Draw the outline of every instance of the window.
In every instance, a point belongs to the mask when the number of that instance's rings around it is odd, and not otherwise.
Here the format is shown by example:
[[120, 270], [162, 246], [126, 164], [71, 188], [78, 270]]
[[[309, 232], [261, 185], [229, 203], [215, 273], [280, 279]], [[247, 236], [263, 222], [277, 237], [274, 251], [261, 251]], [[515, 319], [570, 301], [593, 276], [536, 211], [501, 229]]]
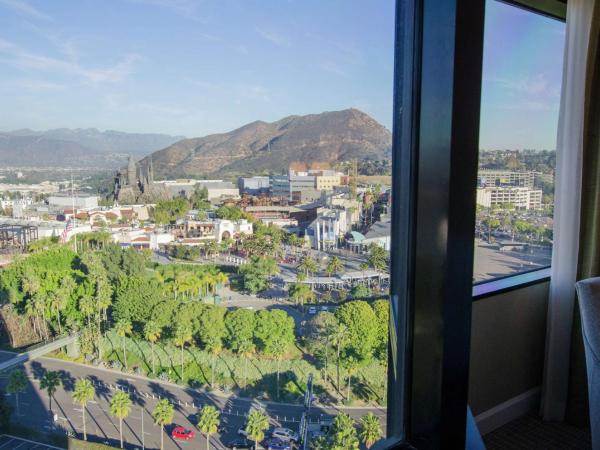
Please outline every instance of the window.
[[481, 114], [479, 166], [477, 181], [477, 205], [474, 280], [477, 283], [549, 266], [551, 262], [555, 164], [556, 160], [555, 148], [561, 85], [565, 25], [562, 21], [495, 0], [487, 0], [486, 7]]
[[[214, 403], [226, 429], [211, 438], [222, 446], [245, 447], [246, 413], [261, 406], [238, 398], [284, 403], [268, 409], [270, 424], [291, 428], [274, 433], [282, 439], [331, 439], [332, 405], [349, 414], [354, 422], [339, 420], [355, 440], [364, 415], [372, 428], [368, 443], [382, 437], [386, 431], [390, 258], [392, 234], [390, 212], [395, 0], [286, 2], [278, 1], [122, 0], [99, 4], [0, 0], [0, 251], [4, 268], [0, 270], [0, 304], [12, 304], [15, 323], [22, 325], [19, 345], [44, 344], [58, 335], [77, 331], [81, 352], [52, 351], [64, 372], [96, 381], [86, 395], [99, 403], [83, 413], [103, 416], [100, 427], [87, 433], [118, 442], [117, 419], [106, 415], [116, 382], [97, 366], [113, 369], [122, 388], [131, 373], [149, 379], [130, 392], [133, 408], [125, 422], [136, 431], [124, 437], [128, 446], [159, 448], [163, 429], [151, 426], [151, 412], [160, 404], [166, 421], [182, 426], [168, 429], [174, 439], [193, 439], [199, 405]], [[74, 385], [66, 380], [51, 404], [66, 410], [56, 422], [58, 431], [84, 432], [70, 402]], [[160, 396], [179, 406], [174, 418], [169, 419], [169, 405], [157, 402]], [[32, 409], [44, 411], [42, 394], [34, 384], [38, 397]], [[167, 394], [160, 381], [176, 383]], [[204, 395], [191, 397], [188, 387], [199, 389]], [[53, 362], [35, 362], [48, 371]], [[87, 364], [74, 370], [73, 359]], [[265, 417], [254, 415], [260, 429]]]

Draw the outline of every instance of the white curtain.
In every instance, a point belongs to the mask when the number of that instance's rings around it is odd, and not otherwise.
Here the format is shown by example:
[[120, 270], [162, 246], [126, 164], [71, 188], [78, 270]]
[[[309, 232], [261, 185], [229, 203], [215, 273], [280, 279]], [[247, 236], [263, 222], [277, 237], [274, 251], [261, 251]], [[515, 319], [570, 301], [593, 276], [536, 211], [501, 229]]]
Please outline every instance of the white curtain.
[[576, 280], [579, 236], [584, 112], [586, 77], [586, 65], [590, 30], [594, 4], [594, 0], [569, 0], [567, 4], [567, 21], [562, 90], [559, 119], [555, 184], [554, 241], [547, 326], [545, 363], [541, 410], [543, 419], [563, 421], [568, 396], [569, 360], [575, 293], [574, 284]]

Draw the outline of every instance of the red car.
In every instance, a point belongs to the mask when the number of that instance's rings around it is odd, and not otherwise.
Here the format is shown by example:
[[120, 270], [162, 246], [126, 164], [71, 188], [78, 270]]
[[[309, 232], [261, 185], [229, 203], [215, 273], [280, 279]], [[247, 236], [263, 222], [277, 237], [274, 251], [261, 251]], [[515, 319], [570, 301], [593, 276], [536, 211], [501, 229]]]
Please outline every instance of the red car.
[[177, 426], [172, 430], [171, 434], [172, 438], [176, 439], [185, 440], [190, 440], [194, 439], [196, 433], [192, 430], [187, 429], [182, 426]]

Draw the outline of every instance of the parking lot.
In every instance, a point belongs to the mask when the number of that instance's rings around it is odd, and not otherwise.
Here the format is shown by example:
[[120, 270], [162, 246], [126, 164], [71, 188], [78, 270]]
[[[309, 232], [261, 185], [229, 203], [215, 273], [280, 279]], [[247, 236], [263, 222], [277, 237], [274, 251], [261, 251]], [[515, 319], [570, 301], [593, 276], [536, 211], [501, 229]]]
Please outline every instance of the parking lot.
[[0, 450], [34, 450], [64, 450], [59, 447], [49, 445], [35, 442], [20, 438], [7, 435], [0, 435]]

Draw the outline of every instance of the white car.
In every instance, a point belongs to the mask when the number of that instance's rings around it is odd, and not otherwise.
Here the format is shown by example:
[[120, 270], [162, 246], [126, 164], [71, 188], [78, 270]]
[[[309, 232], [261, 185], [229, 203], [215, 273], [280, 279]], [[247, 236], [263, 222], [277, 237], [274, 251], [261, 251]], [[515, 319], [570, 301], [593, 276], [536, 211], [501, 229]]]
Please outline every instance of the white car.
[[321, 305], [321, 311], [325, 312], [329, 311], [329, 307], [327, 305], [323, 305], [322, 307]]
[[309, 314], [313, 315], [317, 313], [317, 308], [313, 306], [310, 306], [308, 310], [308, 314]]
[[296, 442], [300, 439], [299, 438], [298, 433], [295, 432], [290, 429], [278, 427], [273, 430], [272, 435], [273, 438], [277, 438], [285, 442], [293, 441]]
[[237, 434], [242, 437], [247, 438], [248, 434], [245, 429], [246, 428], [242, 427], [237, 430]]

